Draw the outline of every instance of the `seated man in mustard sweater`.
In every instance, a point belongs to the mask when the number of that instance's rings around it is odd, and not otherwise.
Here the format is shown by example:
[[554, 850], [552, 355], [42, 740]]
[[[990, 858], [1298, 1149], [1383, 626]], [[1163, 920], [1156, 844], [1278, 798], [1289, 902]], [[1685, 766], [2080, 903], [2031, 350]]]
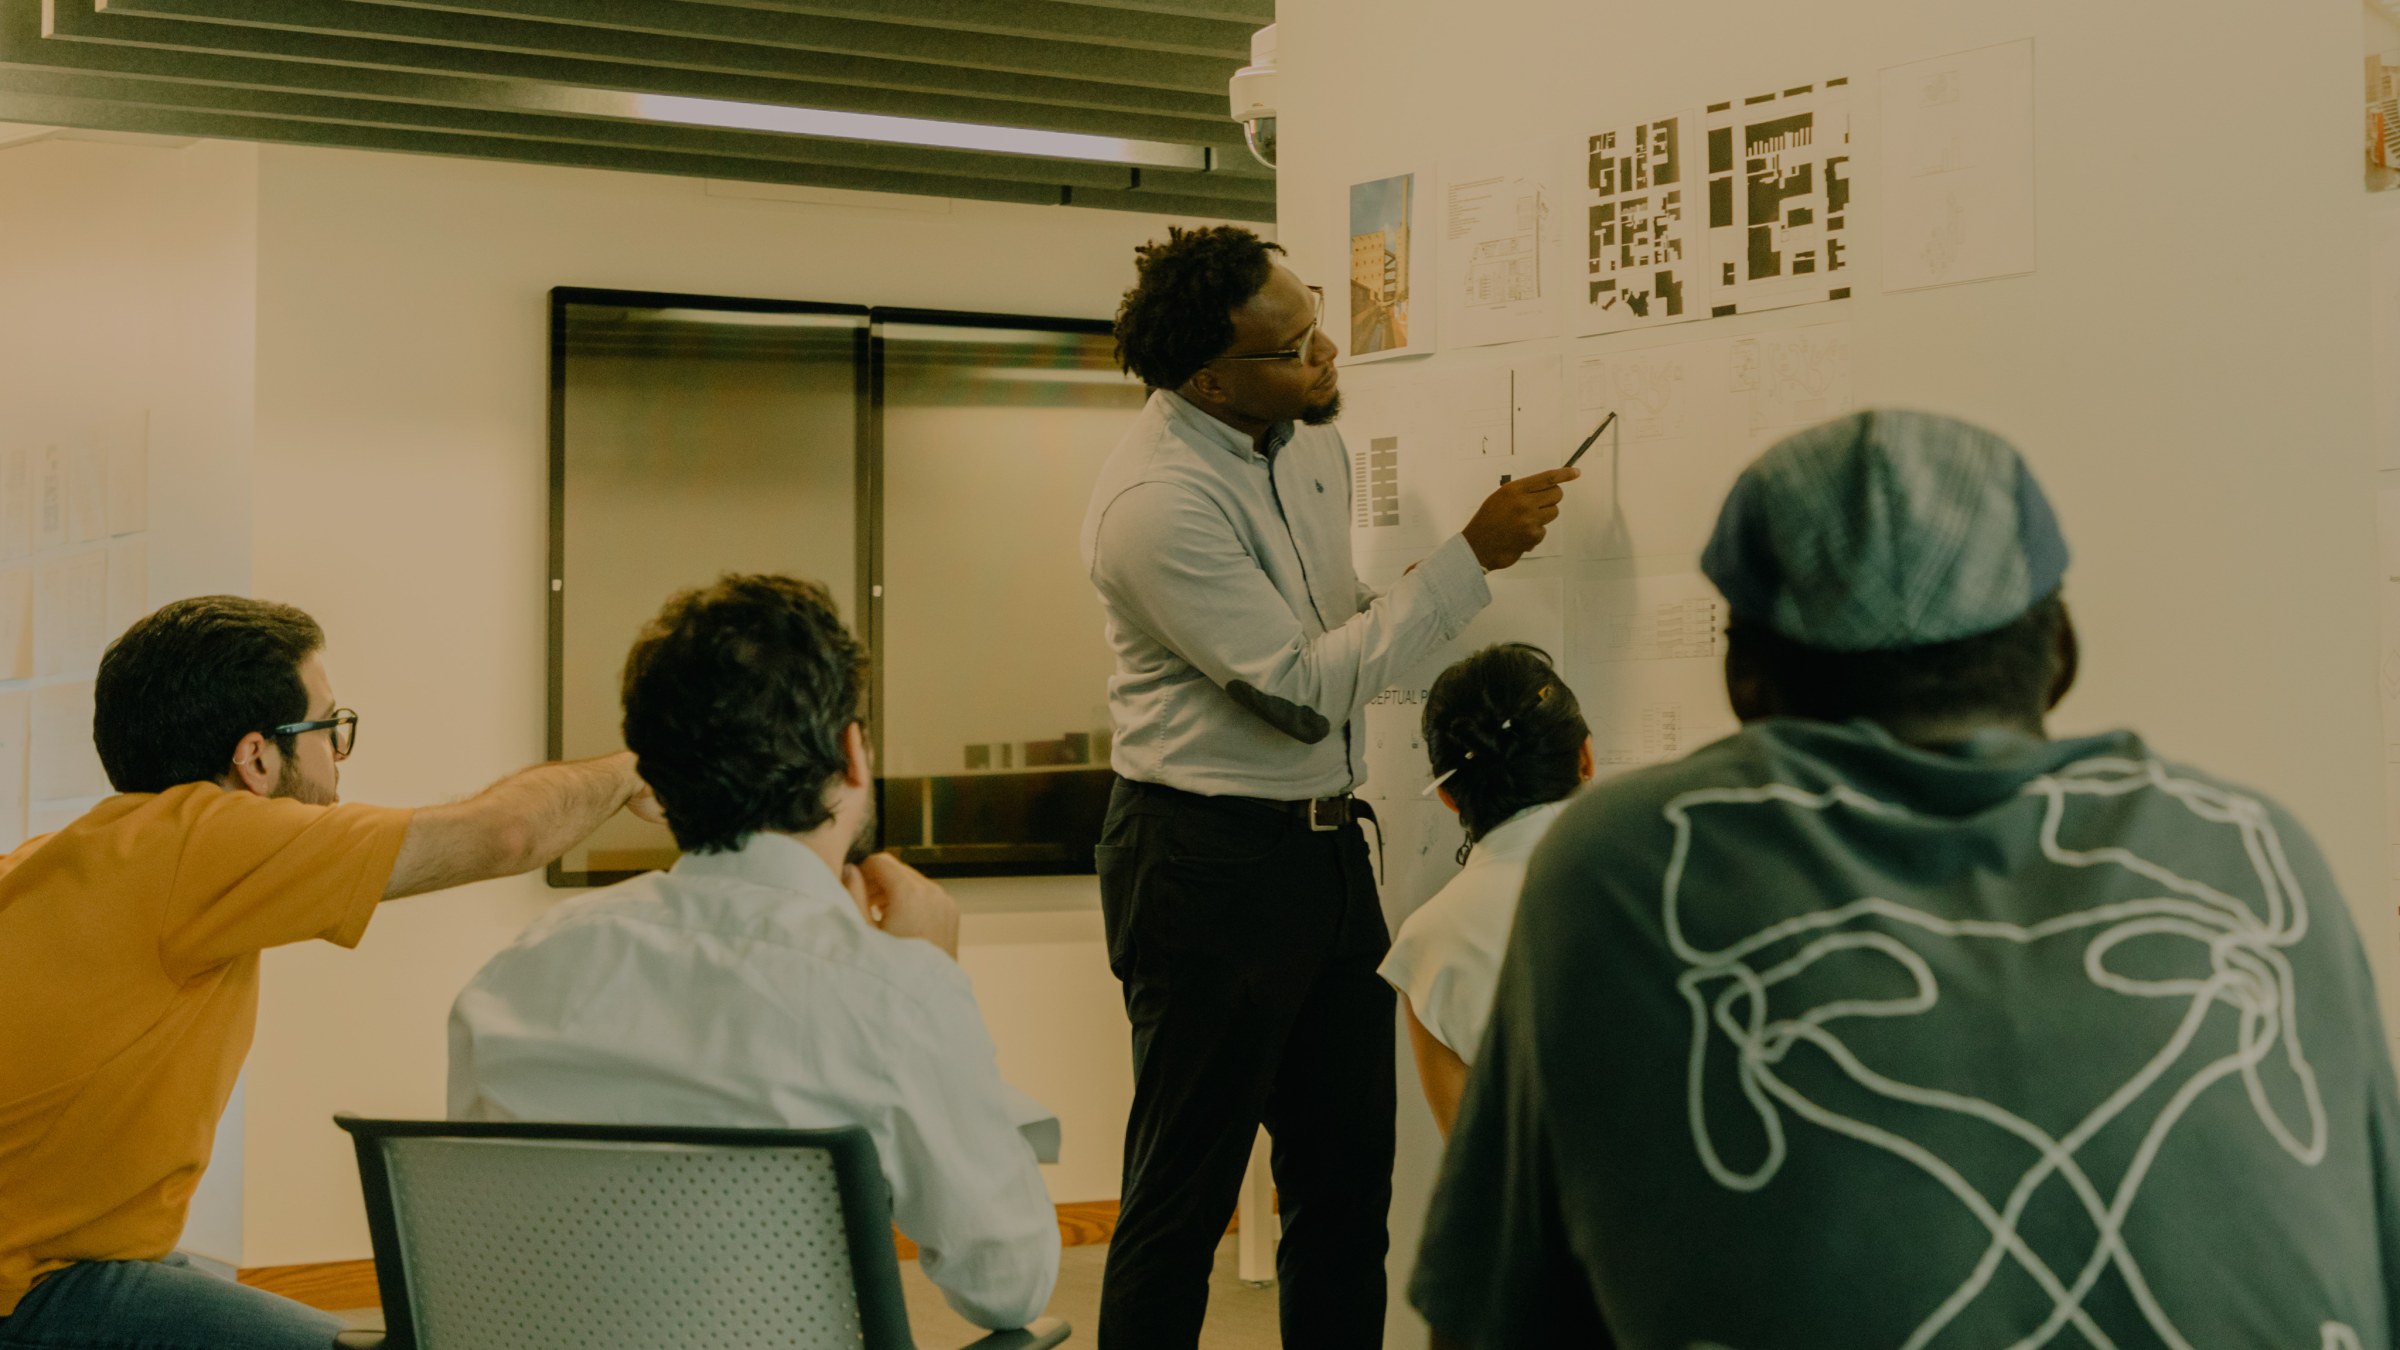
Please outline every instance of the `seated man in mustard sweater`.
[[180, 600], [139, 621], [106, 650], [96, 680], [95, 742], [115, 794], [60, 831], [0, 858], [0, 1348], [7, 1350], [324, 1350], [341, 1327], [333, 1317], [170, 1260], [254, 1030], [262, 949], [314, 939], [355, 946], [382, 901], [534, 869], [566, 851], [643, 792], [629, 755], [528, 769], [461, 803], [410, 810], [339, 803], [338, 766], [355, 745], [358, 715], [338, 707], [322, 661], [323, 631], [299, 609], [235, 596]]

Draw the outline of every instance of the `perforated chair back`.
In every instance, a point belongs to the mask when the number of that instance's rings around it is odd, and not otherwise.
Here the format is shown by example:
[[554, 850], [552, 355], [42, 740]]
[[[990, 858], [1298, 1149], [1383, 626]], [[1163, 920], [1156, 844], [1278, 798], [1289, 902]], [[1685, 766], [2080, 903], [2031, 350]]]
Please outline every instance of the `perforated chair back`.
[[375, 1121], [337, 1117], [357, 1145], [391, 1350], [675, 1350], [680, 1346], [720, 1350], [912, 1350], [891, 1237], [888, 1191], [866, 1131], [706, 1130], [631, 1127]]

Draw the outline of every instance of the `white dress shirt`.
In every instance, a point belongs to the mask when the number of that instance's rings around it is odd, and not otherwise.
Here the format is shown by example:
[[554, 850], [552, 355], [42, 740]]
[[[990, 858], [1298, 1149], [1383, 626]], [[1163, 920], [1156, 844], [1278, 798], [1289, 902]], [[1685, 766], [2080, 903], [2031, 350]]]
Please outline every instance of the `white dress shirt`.
[[1464, 867], [1446, 886], [1405, 920], [1378, 972], [1405, 998], [1425, 1030], [1471, 1064], [1491, 1015], [1498, 971], [1509, 939], [1530, 855], [1568, 803], [1563, 800], [1525, 809], [1485, 834], [1474, 846]]
[[1122, 777], [1202, 794], [1294, 800], [1345, 793], [1364, 783], [1365, 759], [1348, 726], [1378, 693], [1464, 630], [1492, 598], [1481, 567], [1463, 536], [1453, 535], [1380, 596], [1357, 578], [1352, 560], [1353, 476], [1347, 446], [1332, 426], [1278, 425], [1262, 455], [1250, 438], [1169, 391], [1155, 391], [1099, 472], [1081, 535], [1081, 553], [1101, 601], [1116, 668], [1109, 682], [1113, 769]]
[[670, 871], [645, 875], [559, 906], [488, 963], [455, 1001], [449, 1024], [449, 1108], [452, 1118], [766, 1128], [867, 1127], [891, 1187], [895, 1224], [921, 1248], [921, 1266], [963, 1318], [993, 1329], [1018, 1327], [1042, 1313], [1055, 1283], [1061, 1246], [1055, 1213], [1023, 1127], [1050, 1115], [1004, 1081], [964, 971], [937, 947], [874, 929], [820, 857], [789, 836], [761, 833], [736, 852], [684, 856]]

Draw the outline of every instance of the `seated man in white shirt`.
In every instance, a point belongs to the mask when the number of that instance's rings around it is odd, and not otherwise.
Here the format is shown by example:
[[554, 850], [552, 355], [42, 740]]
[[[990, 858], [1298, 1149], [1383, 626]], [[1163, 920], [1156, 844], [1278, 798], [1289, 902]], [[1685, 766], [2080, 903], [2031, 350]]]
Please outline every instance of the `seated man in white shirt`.
[[868, 1127], [890, 1183], [896, 1225], [920, 1247], [921, 1267], [963, 1317], [993, 1330], [1023, 1326], [1045, 1308], [1057, 1275], [1061, 1238], [1033, 1148], [1019, 1130], [1049, 1115], [1004, 1082], [957, 953], [958, 911], [940, 888], [887, 854], [851, 861], [870, 834], [874, 780], [859, 716], [866, 656], [820, 585], [780, 576], [730, 576], [673, 599], [635, 641], [623, 675], [624, 734], [685, 855], [672, 867], [560, 905], [494, 958], [457, 998], [450, 1020], [449, 1105], [453, 1118], [784, 1128]]
[[1533, 849], [1594, 770], [1589, 731], [1577, 699], [1543, 651], [1527, 644], [1506, 643], [1484, 648], [1450, 666], [1437, 678], [1426, 701], [1422, 728], [1441, 801], [1459, 816], [1467, 842], [1459, 852], [1463, 870], [1404, 922], [1378, 972], [1400, 993], [1424, 1095], [1443, 1136], [1450, 1134], [1471, 1065], [1492, 1011], [1496, 979]]

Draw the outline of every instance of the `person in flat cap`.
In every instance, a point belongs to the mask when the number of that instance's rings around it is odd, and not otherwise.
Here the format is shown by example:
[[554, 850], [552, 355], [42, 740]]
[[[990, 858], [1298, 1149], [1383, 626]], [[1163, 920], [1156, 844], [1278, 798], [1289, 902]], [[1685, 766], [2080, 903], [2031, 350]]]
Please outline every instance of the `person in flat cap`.
[[2302, 828], [2268, 799], [2158, 756], [2131, 731], [2051, 739], [2045, 719], [2073, 681], [2077, 646], [2060, 593], [2069, 555], [2055, 515], [2019, 454], [1992, 431], [1925, 412], [1874, 410], [1832, 421], [1779, 442], [1740, 475], [1701, 562], [1729, 603], [1726, 684], [1743, 729], [1681, 760], [1613, 779], [1575, 798], [1535, 852], [1409, 1290], [1442, 1347], [1595, 1346], [1804, 1350], [2018, 1346], [2271, 1347], [2346, 1350], [2393, 1345], [2400, 1283], [2400, 1102], [2361, 940], [2324, 861]]

